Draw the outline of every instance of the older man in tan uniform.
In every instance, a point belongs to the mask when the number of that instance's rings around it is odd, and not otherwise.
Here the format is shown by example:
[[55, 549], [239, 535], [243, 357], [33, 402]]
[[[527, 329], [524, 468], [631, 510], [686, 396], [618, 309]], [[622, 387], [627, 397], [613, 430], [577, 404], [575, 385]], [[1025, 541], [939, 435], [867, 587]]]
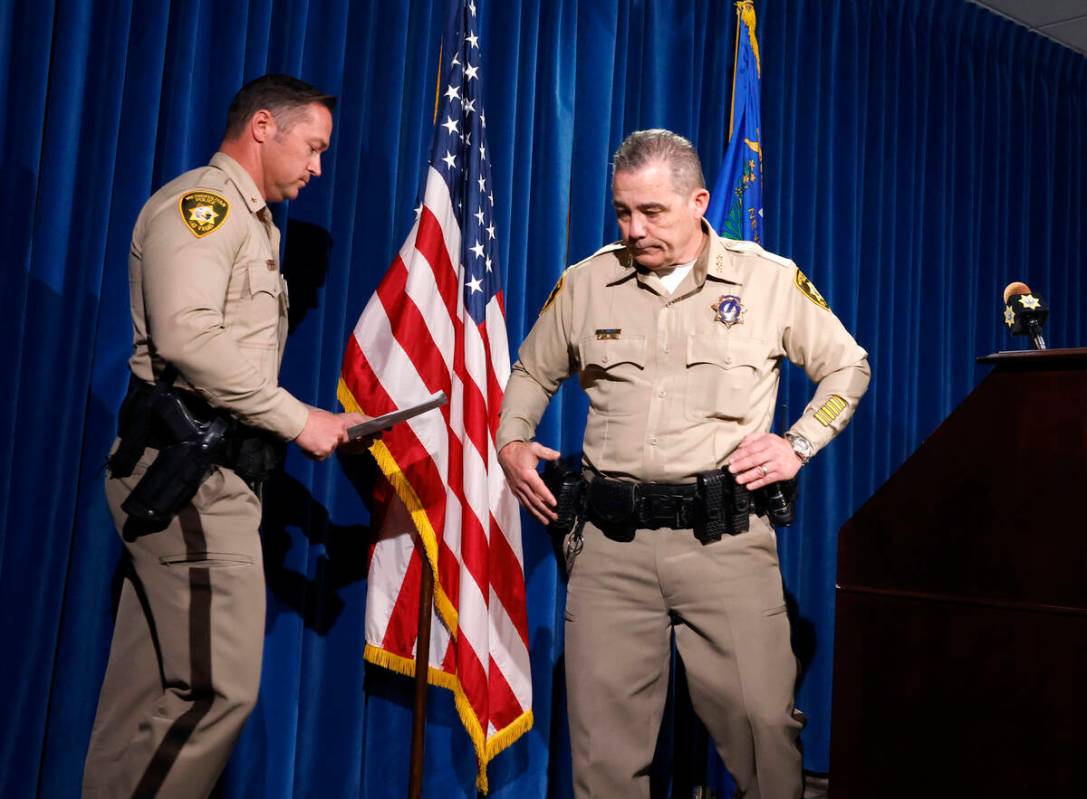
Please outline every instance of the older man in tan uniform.
[[[113, 458], [106, 491], [110, 509], [125, 541], [128, 562], [109, 660], [85, 767], [83, 792], [86, 797], [205, 797], [211, 792], [258, 694], [265, 620], [265, 588], [259, 530], [261, 514], [259, 482], [277, 458], [283, 442], [294, 441], [312, 458], [322, 459], [348, 440], [347, 427], [365, 418], [355, 414], [333, 414], [305, 405], [277, 384], [287, 329], [287, 289], [279, 267], [280, 236], [266, 203], [295, 197], [310, 178], [320, 175], [320, 155], [329, 145], [335, 99], [287, 75], [267, 75], [246, 85], [232, 101], [225, 139], [208, 166], [185, 173], [156, 192], [144, 206], [135, 225], [128, 263], [134, 338], [130, 367], [133, 379], [121, 420], [120, 441], [140, 435], [141, 426], [150, 428], [135, 445], [134, 466], [122, 467]], [[155, 382], [180, 398], [195, 419], [230, 421], [232, 447], [215, 464], [188, 503], [158, 532], [144, 526], [121, 507], [163, 449], [175, 443], [147, 402]]]
[[[506, 391], [496, 445], [515, 494], [544, 523], [554, 518], [554, 499], [535, 472], [539, 458], [554, 459], [559, 454], [531, 440], [549, 399], [567, 376], [577, 373], [590, 401], [583, 460], [589, 478], [689, 487], [700, 474], [724, 467], [751, 491], [788, 479], [845, 426], [869, 382], [866, 356], [797, 266], [750, 243], [719, 239], [701, 217], [709, 201], [697, 156], [687, 141], [665, 130], [633, 133], [616, 152], [613, 191], [622, 240], [565, 271], [522, 347]], [[687, 671], [694, 705], [746, 799], [797, 799], [802, 792], [801, 761], [796, 739], [802, 724], [793, 703], [796, 673], [773, 529], [763, 517], [751, 515], [748, 530], [704, 544], [688, 529], [637, 529], [629, 536], [612, 536], [591, 514], [569, 576], [566, 622], [566, 667], [575, 789], [578, 797], [648, 797], [651, 763], [665, 702], [672, 628]], [[782, 357], [803, 366], [817, 386], [813, 399], [783, 438], [770, 433]]]

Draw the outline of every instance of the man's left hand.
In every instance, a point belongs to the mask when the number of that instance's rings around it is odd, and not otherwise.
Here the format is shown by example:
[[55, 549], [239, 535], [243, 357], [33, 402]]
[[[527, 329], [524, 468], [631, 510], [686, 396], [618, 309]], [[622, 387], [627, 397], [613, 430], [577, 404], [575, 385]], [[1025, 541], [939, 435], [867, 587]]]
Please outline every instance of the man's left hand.
[[739, 483], [751, 491], [776, 482], [793, 478], [803, 464], [793, 450], [791, 445], [785, 438], [769, 433], [757, 433], [746, 436], [727, 461], [727, 467]]

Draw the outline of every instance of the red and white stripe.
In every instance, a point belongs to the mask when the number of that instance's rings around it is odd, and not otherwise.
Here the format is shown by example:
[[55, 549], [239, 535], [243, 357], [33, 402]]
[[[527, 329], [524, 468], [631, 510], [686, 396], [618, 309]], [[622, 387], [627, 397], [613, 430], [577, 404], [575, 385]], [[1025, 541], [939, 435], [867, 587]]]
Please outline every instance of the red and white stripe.
[[375, 416], [422, 400], [435, 391], [444, 390], [451, 401], [439, 411], [419, 415], [385, 433], [374, 454], [393, 487], [370, 562], [366, 618], [367, 658], [408, 674], [414, 669], [420, 575], [422, 568], [434, 568], [437, 577], [430, 649], [431, 681], [455, 690], [462, 718], [476, 745], [484, 788], [486, 762], [531, 726], [531, 681], [519, 510], [498, 463], [494, 443], [502, 395], [510, 370], [502, 294], [497, 294], [487, 306], [485, 322], [477, 326], [464, 310], [460, 231], [445, 182], [431, 166], [421, 211], [401, 250], [359, 319], [345, 352], [340, 395], [345, 405]]

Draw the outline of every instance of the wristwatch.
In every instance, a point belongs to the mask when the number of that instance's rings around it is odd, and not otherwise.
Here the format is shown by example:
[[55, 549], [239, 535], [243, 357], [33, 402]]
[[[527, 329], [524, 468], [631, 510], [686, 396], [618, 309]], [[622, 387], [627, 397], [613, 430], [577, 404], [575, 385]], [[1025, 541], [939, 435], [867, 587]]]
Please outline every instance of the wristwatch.
[[814, 454], [814, 448], [811, 442], [803, 436], [795, 433], [786, 433], [784, 437], [788, 440], [791, 445], [793, 451], [800, 460], [802, 465], [806, 465]]

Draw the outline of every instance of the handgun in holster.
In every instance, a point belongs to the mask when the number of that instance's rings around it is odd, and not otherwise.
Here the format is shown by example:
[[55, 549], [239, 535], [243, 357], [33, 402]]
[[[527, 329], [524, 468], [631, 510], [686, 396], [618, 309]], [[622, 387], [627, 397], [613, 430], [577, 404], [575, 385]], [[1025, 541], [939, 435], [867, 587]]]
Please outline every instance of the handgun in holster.
[[204, 479], [209, 475], [224, 446], [229, 427], [227, 419], [217, 415], [209, 421], [198, 421], [190, 413], [179, 396], [172, 392], [163, 392], [154, 397], [150, 409], [176, 442], [161, 449], [121, 507], [138, 524], [126, 529], [126, 538], [164, 530], [173, 517], [192, 500]]

